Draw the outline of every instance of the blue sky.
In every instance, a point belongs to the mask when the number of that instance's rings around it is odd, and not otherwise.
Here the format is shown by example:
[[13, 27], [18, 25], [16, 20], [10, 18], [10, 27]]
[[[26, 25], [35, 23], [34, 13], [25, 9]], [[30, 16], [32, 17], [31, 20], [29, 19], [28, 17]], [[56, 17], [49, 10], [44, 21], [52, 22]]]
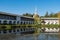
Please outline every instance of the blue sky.
[[45, 15], [45, 14], [48, 10], [49, 14], [52, 12], [56, 13], [60, 11], [60, 0], [0, 0], [0, 11], [5, 12], [16, 14], [21, 15], [24, 13], [27, 13], [25, 12], [33, 14], [35, 10], [35, 7], [37, 7], [38, 11], [38, 13], [40, 16]]

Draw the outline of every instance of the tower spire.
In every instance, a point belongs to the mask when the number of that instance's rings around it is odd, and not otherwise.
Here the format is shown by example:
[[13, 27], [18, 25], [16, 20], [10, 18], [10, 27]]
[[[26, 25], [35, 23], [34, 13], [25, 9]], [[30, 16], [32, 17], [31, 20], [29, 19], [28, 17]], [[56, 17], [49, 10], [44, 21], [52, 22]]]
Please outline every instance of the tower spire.
[[35, 7], [35, 11], [33, 17], [34, 19], [34, 17], [38, 16], [37, 9], [37, 7]]
[[35, 7], [35, 12], [33, 16], [35, 23], [36, 24], [40, 24], [40, 18], [38, 14], [37, 7]]
[[33, 14], [37, 14], [37, 7], [35, 7], [35, 13]]

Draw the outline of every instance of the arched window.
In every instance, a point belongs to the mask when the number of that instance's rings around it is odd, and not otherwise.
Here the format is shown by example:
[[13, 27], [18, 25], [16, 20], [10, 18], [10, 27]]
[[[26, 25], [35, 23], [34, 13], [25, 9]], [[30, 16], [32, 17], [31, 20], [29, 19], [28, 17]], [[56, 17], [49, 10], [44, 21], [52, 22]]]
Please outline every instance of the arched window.
[[26, 23], [27, 24], [28, 24], [27, 20]]
[[58, 22], [55, 22], [55, 24], [58, 24]]
[[7, 20], [5, 20], [4, 19], [3, 24], [7, 24]]
[[19, 29], [17, 29], [17, 32], [19, 32]]
[[21, 30], [22, 32], [22, 29]]
[[46, 22], [43, 20], [41, 23], [45, 24]]
[[21, 23], [22, 25], [22, 22]]
[[9, 24], [12, 24], [12, 21], [9, 21]]
[[1, 34], [1, 29], [0, 32]]
[[19, 24], [19, 21], [17, 21], [17, 24]]
[[13, 31], [14, 32], [16, 32], [14, 28]]
[[49, 24], [50, 24], [50, 22], [46, 23]]
[[1, 21], [0, 19], [0, 23], [1, 25]]
[[25, 32], [25, 27], [24, 30]]
[[25, 24], [25, 22], [22, 23]]
[[54, 24], [54, 22], [50, 23], [53, 24]]
[[11, 31], [13, 30], [9, 30], [9, 33], [13, 32]]
[[16, 24], [16, 21], [13, 21], [13, 24]]
[[3, 33], [7, 33], [7, 30], [3, 30]]

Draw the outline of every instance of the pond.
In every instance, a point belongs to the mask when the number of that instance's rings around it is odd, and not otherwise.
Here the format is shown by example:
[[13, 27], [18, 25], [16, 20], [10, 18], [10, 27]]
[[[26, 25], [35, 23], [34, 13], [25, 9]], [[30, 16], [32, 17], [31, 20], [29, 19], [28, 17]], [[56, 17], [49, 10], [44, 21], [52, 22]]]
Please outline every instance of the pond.
[[17, 35], [15, 34], [5, 35], [1, 36], [3, 35], [0, 35], [0, 40], [60, 40], [60, 33], [39, 33], [38, 35], [32, 34], [26, 34], [22, 35], [18, 34]]

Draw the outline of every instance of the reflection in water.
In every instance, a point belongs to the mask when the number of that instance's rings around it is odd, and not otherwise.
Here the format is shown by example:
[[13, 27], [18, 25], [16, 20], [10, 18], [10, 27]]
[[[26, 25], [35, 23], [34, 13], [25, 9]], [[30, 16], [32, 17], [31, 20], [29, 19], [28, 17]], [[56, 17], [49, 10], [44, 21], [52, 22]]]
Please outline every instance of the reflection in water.
[[59, 39], [60, 34], [58, 33], [41, 33], [38, 38], [38, 40], [59, 40], [60, 38]]
[[0, 40], [60, 40], [60, 33], [41, 33], [38, 35], [33, 34], [23, 35], [18, 35], [20, 34], [16, 35], [14, 34], [12, 35], [8, 35], [10, 36], [6, 35], [4, 36], [0, 35]]

